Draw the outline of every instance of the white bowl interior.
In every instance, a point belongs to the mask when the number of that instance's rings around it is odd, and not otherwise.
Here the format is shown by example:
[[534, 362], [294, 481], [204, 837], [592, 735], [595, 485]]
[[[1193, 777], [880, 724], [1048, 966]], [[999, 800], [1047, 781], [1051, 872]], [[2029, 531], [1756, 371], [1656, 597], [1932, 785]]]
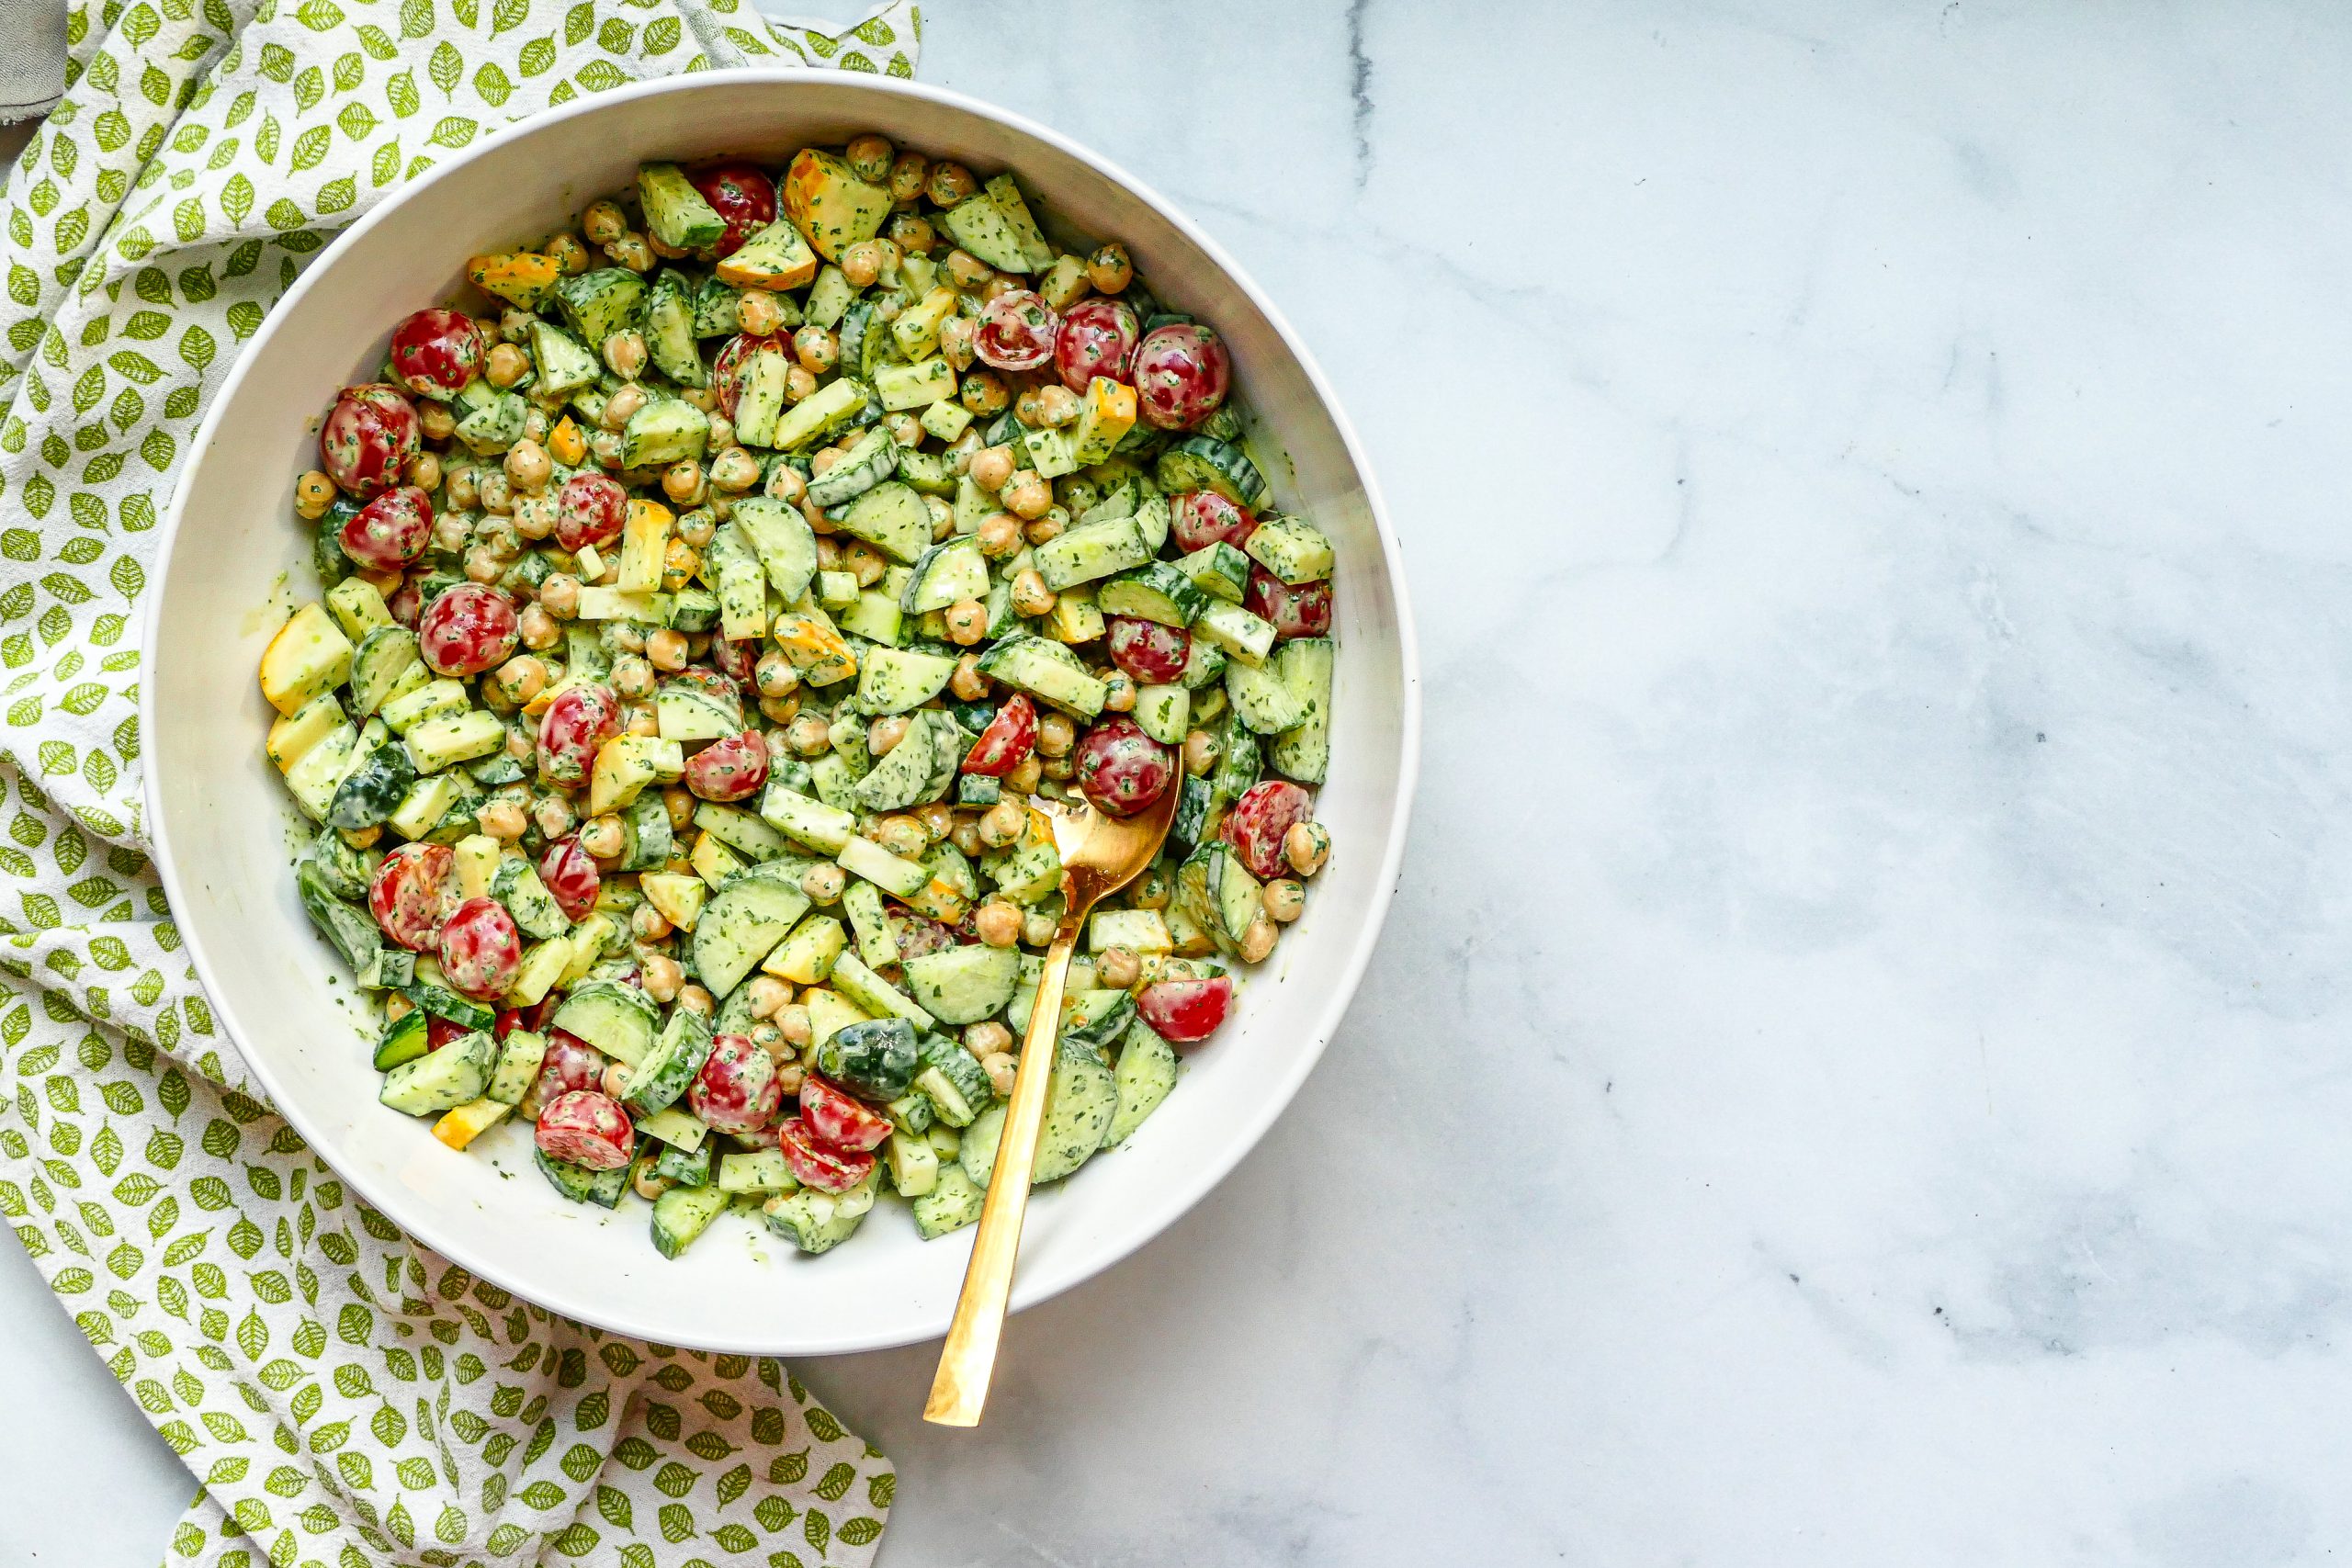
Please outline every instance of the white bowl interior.
[[499, 1127], [461, 1156], [379, 1103], [340, 964], [309, 928], [288, 874], [289, 806], [261, 746], [269, 714], [254, 678], [259, 653], [286, 606], [316, 594], [305, 532], [288, 504], [291, 479], [314, 462], [314, 423], [344, 381], [372, 378], [392, 322], [458, 288], [463, 258], [550, 231], [593, 195], [628, 184], [640, 157], [749, 152], [778, 164], [796, 148], [875, 129], [922, 152], [953, 153], [985, 173], [1010, 166], [1077, 232], [1125, 240], [1156, 292], [1217, 326], [1232, 347], [1239, 392], [1280, 446], [1270, 477], [1281, 505], [1310, 513], [1340, 546], [1333, 775], [1319, 809], [1338, 846], [1306, 913], [1218, 1039], [1193, 1055], [1178, 1090], [1125, 1149], [1107, 1152], [1031, 1207], [1015, 1304], [1034, 1303], [1117, 1259], [1168, 1224], [1239, 1159], [1292, 1095], [1336, 1025], [1370, 949], [1392, 883], [1412, 785], [1416, 734], [1410, 631], [1387, 539], [1345, 431], [1305, 358], [1257, 298], [1182, 220], [1062, 140], [936, 91], [834, 75], [719, 73], [616, 93], [499, 136], [374, 212], [322, 258], [271, 315], [220, 400], [176, 500], [151, 630], [144, 712], [151, 809], [172, 899], [213, 1003], [265, 1087], [297, 1129], [370, 1201], [424, 1244], [550, 1308], [628, 1334], [699, 1348], [805, 1353], [891, 1346], [943, 1333], [968, 1252], [968, 1235], [924, 1245], [899, 1212], [882, 1212], [833, 1254], [807, 1260], [744, 1219], [727, 1216], [680, 1261], [664, 1261], [649, 1246], [642, 1204], [611, 1213], [562, 1201], [530, 1167], [527, 1128]]

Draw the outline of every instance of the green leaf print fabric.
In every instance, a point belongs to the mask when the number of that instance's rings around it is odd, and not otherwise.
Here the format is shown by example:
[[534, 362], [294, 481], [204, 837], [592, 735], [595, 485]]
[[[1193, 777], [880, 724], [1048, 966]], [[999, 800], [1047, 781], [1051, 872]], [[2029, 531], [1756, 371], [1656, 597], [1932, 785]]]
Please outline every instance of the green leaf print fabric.
[[899, 0], [842, 36], [771, 27], [737, 0], [83, 0], [70, 11], [68, 93], [0, 187], [7, 298], [0, 369], [0, 1210], [91, 1343], [202, 1483], [165, 1560], [225, 1565], [537, 1563], [867, 1563], [892, 1496], [894, 1472], [775, 1363], [631, 1342], [548, 1314], [432, 1256], [360, 1202], [254, 1093], [199, 992], [140, 838], [137, 626], [160, 510], [210, 393], [275, 300], [338, 226], [442, 157], [541, 108], [652, 75], [760, 62], [911, 73], [920, 17]]

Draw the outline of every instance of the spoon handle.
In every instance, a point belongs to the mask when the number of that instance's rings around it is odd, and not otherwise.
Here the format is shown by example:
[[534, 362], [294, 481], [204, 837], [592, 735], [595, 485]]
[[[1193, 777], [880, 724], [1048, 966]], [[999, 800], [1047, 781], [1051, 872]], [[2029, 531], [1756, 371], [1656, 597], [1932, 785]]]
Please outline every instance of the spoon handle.
[[970, 1427], [979, 1420], [1001, 1334], [1046, 1107], [1067, 976], [1086, 910], [1076, 907], [1069, 909], [1047, 952], [1019, 1059], [1018, 1069], [967, 1269], [924, 1413], [925, 1420], [943, 1425]]

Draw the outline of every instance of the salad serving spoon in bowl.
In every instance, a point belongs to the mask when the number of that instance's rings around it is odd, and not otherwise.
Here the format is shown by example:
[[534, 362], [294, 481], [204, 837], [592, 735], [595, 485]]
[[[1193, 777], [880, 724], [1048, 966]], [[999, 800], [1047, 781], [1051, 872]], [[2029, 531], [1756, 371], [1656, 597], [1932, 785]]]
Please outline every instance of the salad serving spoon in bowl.
[[1154, 862], [1170, 829], [1180, 791], [1170, 784], [1155, 805], [1132, 817], [1113, 817], [1082, 801], [1062, 803], [1037, 796], [1030, 805], [1049, 819], [1063, 865], [1064, 912], [1045, 959], [969, 1262], [924, 1413], [926, 1421], [969, 1427], [979, 1421], [1001, 1335], [1055, 1061], [1066, 980], [1087, 916], [1097, 902], [1129, 884]]

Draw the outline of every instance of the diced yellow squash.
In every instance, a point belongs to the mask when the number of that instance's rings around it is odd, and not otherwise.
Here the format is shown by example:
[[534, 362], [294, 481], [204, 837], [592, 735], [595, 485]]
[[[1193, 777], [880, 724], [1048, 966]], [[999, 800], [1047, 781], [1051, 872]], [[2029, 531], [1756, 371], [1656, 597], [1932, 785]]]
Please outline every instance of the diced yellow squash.
[[827, 685], [857, 674], [858, 663], [844, 636], [831, 624], [808, 614], [795, 612], [780, 615], [772, 626], [772, 637], [809, 685]]
[[920, 360], [935, 350], [940, 328], [956, 310], [958, 295], [950, 288], [933, 288], [906, 310], [890, 324], [892, 333], [903, 354], [910, 361]]
[[619, 927], [610, 914], [592, 913], [564, 941], [570, 947], [569, 961], [562, 974], [561, 983], [568, 986], [582, 978], [601, 957], [605, 942]]
[[820, 1046], [835, 1032], [848, 1025], [865, 1021], [871, 1016], [839, 992], [820, 987], [812, 987], [800, 998], [809, 1013], [812, 1045]]
[[304, 754], [286, 773], [286, 782], [300, 805], [313, 819], [323, 820], [337, 785], [350, 770], [357, 749], [357, 730], [346, 723], [340, 725]]
[[1085, 260], [1073, 253], [1057, 256], [1038, 287], [1038, 294], [1057, 311], [1066, 310], [1089, 290]]
[[462, 839], [454, 846], [453, 860], [460, 897], [465, 899], [491, 897], [492, 878], [503, 855], [503, 849], [498, 840], [482, 834], [474, 834]]
[[934, 919], [951, 925], [959, 923], [969, 909], [969, 903], [954, 886], [935, 876], [929, 884], [906, 900], [910, 908]]
[[584, 545], [576, 554], [579, 580], [584, 583], [593, 583], [603, 575], [604, 562], [600, 552], [594, 545]]
[[1131, 386], [1102, 377], [1091, 378], [1072, 434], [1072, 455], [1082, 467], [1107, 461], [1121, 440], [1127, 435], [1136, 423], [1137, 412], [1136, 389]]
[[365, 578], [348, 577], [328, 592], [326, 603], [340, 627], [356, 645], [372, 630], [394, 624], [381, 592]]
[[536, 253], [522, 252], [477, 255], [467, 263], [467, 276], [478, 288], [526, 310], [535, 310], [549, 297], [563, 276], [561, 265], [555, 258]]
[[1048, 617], [1047, 631], [1052, 637], [1066, 644], [1076, 645], [1091, 641], [1105, 635], [1106, 622], [1095, 602], [1092, 582], [1064, 589], [1058, 595]]
[[843, 158], [815, 149], [803, 149], [794, 158], [783, 181], [782, 202], [786, 213], [821, 258], [837, 263], [850, 245], [876, 237], [892, 209], [892, 197], [888, 188], [861, 180]]
[[759, 288], [771, 290], [800, 288], [815, 278], [819, 263], [792, 219], [784, 217], [753, 234], [737, 251], [717, 262], [714, 270], [718, 279], [739, 288]]
[[432, 1129], [434, 1136], [454, 1150], [462, 1151], [481, 1133], [500, 1121], [514, 1108], [510, 1105], [484, 1098], [476, 1100], [450, 1110], [438, 1119]]
[[694, 872], [714, 889], [729, 876], [742, 869], [747, 862], [728, 845], [706, 830], [698, 836], [689, 857]]
[[659, 626], [668, 617], [668, 604], [659, 593], [650, 592], [628, 592], [616, 585], [583, 587], [578, 594], [576, 615], [581, 621], [629, 620]]
[[504, 998], [510, 1007], [529, 1007], [537, 1004], [564, 975], [575, 953], [570, 936], [540, 942], [527, 952]]
[[813, 913], [803, 919], [761, 964], [763, 971], [798, 986], [819, 985], [830, 976], [834, 961], [847, 945], [847, 935], [841, 920], [830, 916]]
[[643, 500], [631, 500], [628, 506], [616, 587], [625, 594], [650, 594], [661, 588], [664, 551], [673, 518], [669, 510], [659, 503]]
[[695, 926], [709, 888], [698, 875], [648, 872], [639, 877], [639, 886], [648, 902], [678, 930], [691, 931]]
[[458, 788], [455, 779], [447, 774], [437, 774], [420, 780], [388, 819], [390, 825], [410, 840], [420, 840], [436, 829], [456, 801]]
[[344, 682], [349, 672], [354, 646], [322, 604], [313, 602], [300, 608], [266, 646], [258, 669], [263, 694], [280, 714], [292, 715], [316, 696]]
[[678, 742], [653, 737], [625, 734], [605, 742], [599, 751], [591, 771], [588, 815], [598, 816], [616, 811], [634, 802], [647, 785], [673, 782], [683, 775], [684, 758]]
[[289, 716], [282, 715], [272, 721], [266, 745], [267, 754], [282, 773], [289, 771], [318, 744], [345, 722], [340, 704], [330, 694], [321, 694]]

